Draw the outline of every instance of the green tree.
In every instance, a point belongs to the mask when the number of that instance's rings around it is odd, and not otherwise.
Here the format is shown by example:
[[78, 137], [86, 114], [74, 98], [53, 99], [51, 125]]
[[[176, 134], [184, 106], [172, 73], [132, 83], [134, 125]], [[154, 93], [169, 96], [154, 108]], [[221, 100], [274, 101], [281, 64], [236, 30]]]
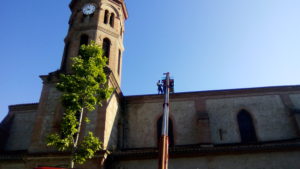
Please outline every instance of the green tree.
[[60, 151], [72, 151], [71, 168], [74, 168], [74, 163], [82, 164], [88, 159], [92, 158], [96, 152], [102, 149], [102, 144], [98, 138], [94, 136], [92, 132], [88, 132], [84, 137], [83, 141], [79, 143], [80, 129], [83, 122], [88, 123], [89, 119], [83, 120], [83, 114], [90, 111], [94, 110], [97, 105], [102, 107], [101, 102], [109, 98], [113, 90], [108, 87], [107, 78], [104, 69], [106, 65], [107, 58], [103, 56], [103, 50], [93, 42], [88, 45], [82, 45], [79, 52], [79, 56], [73, 58], [72, 70], [72, 74], [60, 74], [60, 83], [57, 83], [57, 89], [62, 92], [61, 102], [65, 109], [61, 124], [59, 133], [50, 134], [47, 139], [47, 146], [54, 146]]

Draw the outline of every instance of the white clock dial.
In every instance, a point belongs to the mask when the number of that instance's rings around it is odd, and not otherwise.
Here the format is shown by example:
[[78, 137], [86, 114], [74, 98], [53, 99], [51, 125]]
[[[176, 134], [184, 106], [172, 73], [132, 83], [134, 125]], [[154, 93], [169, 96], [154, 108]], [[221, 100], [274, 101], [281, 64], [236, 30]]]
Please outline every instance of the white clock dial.
[[95, 5], [91, 4], [87, 4], [83, 6], [85, 7], [82, 8], [83, 13], [86, 15], [90, 15], [95, 12], [96, 9]]

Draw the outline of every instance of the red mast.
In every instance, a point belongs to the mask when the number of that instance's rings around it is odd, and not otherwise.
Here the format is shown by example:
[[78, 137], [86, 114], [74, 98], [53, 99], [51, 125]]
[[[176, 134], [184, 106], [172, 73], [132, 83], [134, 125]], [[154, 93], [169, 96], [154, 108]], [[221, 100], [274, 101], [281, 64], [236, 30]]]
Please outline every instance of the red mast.
[[168, 135], [169, 117], [169, 102], [170, 84], [170, 79], [169, 72], [168, 72], [163, 75], [166, 75], [166, 79], [164, 81], [164, 90], [165, 98], [163, 106], [164, 111], [162, 125], [162, 131], [159, 144], [159, 169], [168, 169], [169, 150], [169, 140]]

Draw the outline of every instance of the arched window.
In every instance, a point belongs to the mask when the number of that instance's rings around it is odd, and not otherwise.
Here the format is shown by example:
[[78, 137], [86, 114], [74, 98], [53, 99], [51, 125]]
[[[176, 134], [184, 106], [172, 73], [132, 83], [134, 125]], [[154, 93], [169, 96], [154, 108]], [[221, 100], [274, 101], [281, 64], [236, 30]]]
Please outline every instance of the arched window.
[[118, 75], [120, 75], [120, 71], [121, 61], [121, 50], [119, 50], [118, 59]]
[[108, 16], [109, 14], [108, 10], [105, 10], [104, 19], [104, 24], [107, 24], [108, 22]]
[[61, 65], [61, 69], [63, 72], [66, 71], [67, 60], [69, 52], [70, 41], [69, 43], [68, 41], [65, 45], [63, 56], [62, 64]]
[[109, 62], [110, 51], [111, 41], [107, 38], [106, 37], [103, 41], [103, 43], [102, 47], [104, 52], [103, 56], [104, 56], [108, 58], [107, 65]]
[[89, 40], [89, 36], [85, 34], [82, 34], [80, 38], [80, 43], [78, 51], [78, 55], [80, 50], [80, 49], [82, 45], [88, 45]]
[[245, 110], [241, 110], [238, 114], [237, 117], [239, 128], [241, 140], [242, 143], [253, 143], [257, 142], [257, 139], [255, 130], [252, 118], [250, 114], [250, 113]]
[[114, 13], [111, 13], [110, 20], [110, 26], [113, 27], [114, 27], [114, 20], [115, 16]]
[[88, 35], [84, 34], [82, 36], [81, 34], [80, 41], [80, 47], [83, 45], [88, 45], [89, 39]]
[[[174, 139], [173, 128], [173, 124], [171, 119], [169, 117], [169, 125], [168, 132], [169, 140], [169, 144], [170, 146], [174, 146]], [[157, 122], [157, 145], [159, 145], [159, 141], [161, 136], [162, 130], [162, 126], [163, 116], [161, 116]]]

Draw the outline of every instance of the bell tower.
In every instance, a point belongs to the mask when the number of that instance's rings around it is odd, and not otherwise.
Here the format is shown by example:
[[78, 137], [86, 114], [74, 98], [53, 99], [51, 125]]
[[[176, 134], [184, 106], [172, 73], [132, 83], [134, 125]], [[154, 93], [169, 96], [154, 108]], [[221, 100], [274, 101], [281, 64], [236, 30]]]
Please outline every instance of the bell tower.
[[94, 41], [101, 46], [104, 50], [104, 54], [108, 59], [108, 66], [119, 86], [120, 85], [122, 65], [122, 54], [124, 50], [123, 41], [123, 35], [125, 28], [125, 21], [128, 16], [124, 0], [72, 0], [69, 6], [72, 13], [69, 22], [69, 29], [67, 35], [65, 39], [65, 47], [62, 62], [60, 68], [62, 72], [69, 73], [71, 68], [71, 58], [78, 55], [79, 49], [82, 44], [87, 44], [91, 41]]
[[60, 102], [61, 93], [56, 88], [56, 84], [59, 80], [59, 73], [71, 73], [72, 58], [78, 55], [79, 51], [81, 45], [94, 41], [103, 48], [104, 54], [108, 59], [108, 67], [106, 71], [108, 78], [108, 85], [115, 89], [112, 95], [101, 107], [97, 107], [93, 112], [89, 112], [88, 116], [91, 122], [85, 126], [82, 127], [81, 132], [92, 131], [104, 143], [102, 148], [112, 150], [117, 148], [119, 144], [118, 140], [119, 134], [118, 127], [120, 119], [122, 93], [120, 88], [122, 68], [122, 54], [124, 50], [123, 41], [123, 36], [125, 28], [125, 21], [128, 17], [128, 15], [124, 0], [72, 0], [69, 6], [71, 10], [71, 14], [69, 22], [69, 29], [67, 35], [64, 40], [65, 46], [60, 69], [47, 75], [41, 76], [43, 83], [43, 87], [36, 116], [29, 152], [34, 153], [49, 152], [54, 150], [46, 146], [45, 140], [50, 133], [58, 131], [64, 110]]

